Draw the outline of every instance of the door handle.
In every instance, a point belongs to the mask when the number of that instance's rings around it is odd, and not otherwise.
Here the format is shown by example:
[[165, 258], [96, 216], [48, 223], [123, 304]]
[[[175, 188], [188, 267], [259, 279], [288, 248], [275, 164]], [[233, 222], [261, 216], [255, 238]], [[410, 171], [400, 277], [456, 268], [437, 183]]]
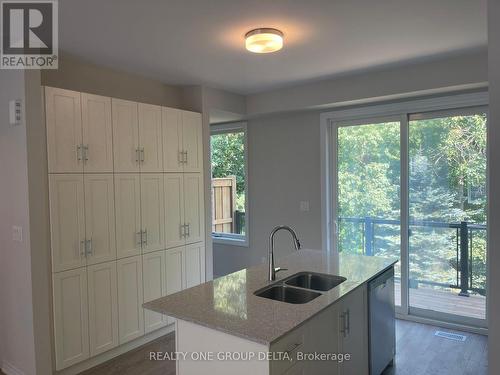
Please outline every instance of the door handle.
[[76, 148], [77, 160], [80, 161], [82, 160], [82, 144], [78, 144]]
[[89, 146], [87, 145], [83, 145], [82, 148], [83, 155], [83, 159], [84, 161], [88, 161], [89, 160], [88, 158], [88, 154]]

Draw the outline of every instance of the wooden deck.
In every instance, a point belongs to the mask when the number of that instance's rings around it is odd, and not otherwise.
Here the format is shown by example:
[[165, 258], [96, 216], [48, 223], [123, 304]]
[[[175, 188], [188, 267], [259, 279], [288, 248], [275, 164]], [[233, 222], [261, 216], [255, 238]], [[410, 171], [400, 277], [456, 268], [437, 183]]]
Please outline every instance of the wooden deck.
[[[459, 315], [481, 319], [485, 319], [486, 303], [485, 297], [478, 295], [471, 295], [467, 297], [458, 296], [458, 291], [451, 291], [439, 290], [423, 287], [416, 289], [410, 289], [410, 306], [413, 307], [431, 310], [451, 314]], [[399, 306], [401, 302], [400, 283], [396, 281], [395, 285], [396, 297], [395, 303]]]

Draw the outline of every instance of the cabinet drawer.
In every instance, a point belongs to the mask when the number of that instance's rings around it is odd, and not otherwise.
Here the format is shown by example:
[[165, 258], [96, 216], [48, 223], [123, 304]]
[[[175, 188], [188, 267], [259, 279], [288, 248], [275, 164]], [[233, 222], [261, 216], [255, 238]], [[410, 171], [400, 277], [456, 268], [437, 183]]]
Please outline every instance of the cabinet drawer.
[[[304, 336], [304, 329], [301, 327], [291, 332], [284, 337], [280, 339], [275, 343], [271, 345], [271, 352], [275, 353], [270, 362], [271, 374], [288, 374], [287, 371], [296, 365], [301, 365], [297, 361], [297, 352], [303, 350]], [[295, 371], [290, 373], [295, 374]]]

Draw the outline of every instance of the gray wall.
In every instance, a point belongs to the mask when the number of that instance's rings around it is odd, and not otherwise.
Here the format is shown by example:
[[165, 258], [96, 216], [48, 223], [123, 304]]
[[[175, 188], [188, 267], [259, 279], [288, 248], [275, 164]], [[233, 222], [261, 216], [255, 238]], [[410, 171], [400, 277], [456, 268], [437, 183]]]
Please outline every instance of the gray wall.
[[500, 321], [500, 294], [498, 288], [500, 288], [500, 252], [499, 248], [500, 240], [500, 123], [500, 6], [500, 0], [489, 0], [488, 14], [489, 26], [488, 38], [489, 42], [489, 80], [490, 104], [489, 131], [488, 135], [489, 143], [489, 231], [489, 293], [488, 297], [489, 335], [489, 373], [492, 375], [500, 373]]
[[[11, 99], [25, 99], [25, 80], [23, 71], [0, 70], [0, 81], [2, 85], [0, 92], [0, 177], [0, 242], [1, 246], [0, 257], [0, 359], [4, 368], [11, 366], [27, 375], [35, 374], [35, 350], [33, 322], [30, 232], [27, 156], [27, 148], [26, 137], [27, 131], [25, 123], [17, 126], [9, 126], [8, 104]], [[12, 239], [12, 225], [23, 227], [23, 240], [19, 242]]]
[[[249, 247], [229, 246], [214, 243], [214, 274], [218, 276], [259, 263], [267, 257], [268, 246], [267, 241], [269, 233], [274, 226], [280, 224], [287, 224], [296, 229], [304, 247], [311, 248], [321, 248], [320, 173], [319, 132], [319, 112], [303, 112], [298, 114], [292, 114], [249, 120], [248, 125], [249, 205]], [[283, 232], [277, 239], [277, 256], [286, 254], [291, 248], [291, 239]], [[310, 212], [299, 212], [299, 201], [310, 201]]]
[[44, 85], [107, 96], [128, 100], [185, 109], [183, 105], [182, 95], [182, 91], [180, 87], [168, 85], [162, 83], [145, 77], [121, 71], [120, 70], [101, 66], [86, 62], [67, 53], [63, 53], [60, 58], [58, 70], [42, 70], [42, 85]]

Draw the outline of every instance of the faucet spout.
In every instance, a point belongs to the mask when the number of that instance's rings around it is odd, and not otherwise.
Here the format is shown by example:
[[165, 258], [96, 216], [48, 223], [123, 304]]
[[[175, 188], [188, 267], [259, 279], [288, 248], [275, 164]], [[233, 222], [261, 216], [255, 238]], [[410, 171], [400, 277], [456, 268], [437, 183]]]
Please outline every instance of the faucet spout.
[[281, 225], [274, 228], [271, 232], [269, 238], [269, 266], [268, 281], [272, 281], [276, 280], [276, 273], [281, 270], [279, 267], [275, 268], [274, 257], [274, 245], [275, 247], [274, 238], [276, 233], [281, 230], [286, 230], [291, 234], [293, 242], [294, 247], [296, 250], [300, 250], [301, 246], [300, 242], [297, 236], [295, 231], [290, 227], [285, 225]]

